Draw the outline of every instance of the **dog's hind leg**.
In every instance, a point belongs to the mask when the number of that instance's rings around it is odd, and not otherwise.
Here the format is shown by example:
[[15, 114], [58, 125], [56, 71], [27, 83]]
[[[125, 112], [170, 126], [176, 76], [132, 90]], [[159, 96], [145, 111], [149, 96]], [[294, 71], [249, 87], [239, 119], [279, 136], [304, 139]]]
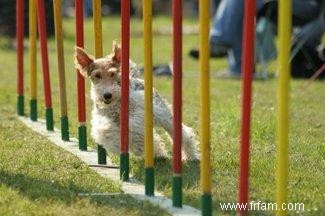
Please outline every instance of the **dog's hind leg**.
[[[155, 95], [155, 98], [153, 108], [154, 120], [156, 125], [165, 129], [171, 138], [173, 135], [172, 113], [170, 109], [166, 104], [159, 96], [160, 95]], [[184, 154], [183, 155], [183, 159], [194, 160], [195, 160], [199, 159], [198, 148], [198, 143], [195, 139], [195, 135], [192, 129], [186, 125], [182, 124], [182, 141], [183, 145], [182, 146]]]
[[131, 151], [134, 155], [139, 157], [143, 156], [144, 150], [144, 131], [143, 122], [137, 117], [139, 116], [130, 116], [129, 123], [129, 146]]

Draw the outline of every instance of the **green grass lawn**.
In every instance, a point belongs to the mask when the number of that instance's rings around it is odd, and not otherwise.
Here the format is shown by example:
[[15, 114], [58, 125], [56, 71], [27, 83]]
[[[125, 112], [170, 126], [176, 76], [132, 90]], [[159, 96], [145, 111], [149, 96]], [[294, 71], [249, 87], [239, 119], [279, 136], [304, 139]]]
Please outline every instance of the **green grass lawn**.
[[[101, 177], [89, 169], [75, 157], [54, 146], [44, 138], [31, 131], [16, 119], [16, 54], [14, 50], [0, 48], [0, 111], [0, 215], [7, 215], [123, 215], [162, 215], [167, 214], [147, 203], [140, 203], [125, 195], [115, 195], [104, 197], [80, 197], [76, 194], [83, 192], [106, 192], [113, 193], [120, 192], [120, 187], [109, 180]], [[325, 145], [325, 88], [323, 82], [314, 82], [307, 90], [302, 90], [303, 81], [293, 79], [291, 83], [290, 120], [290, 147], [289, 202], [305, 203], [304, 215], [325, 215], [325, 184]], [[222, 80], [215, 78], [216, 72], [227, 67], [225, 59], [211, 61], [211, 133], [213, 197], [214, 215], [234, 215], [235, 211], [221, 211], [219, 202], [236, 202], [238, 167], [240, 110], [241, 104], [241, 82], [236, 80]], [[276, 119], [276, 89], [277, 83], [275, 79], [267, 81], [254, 81], [252, 124], [251, 139], [250, 200], [266, 202], [275, 202], [275, 167], [276, 145], [275, 141]], [[183, 118], [185, 123], [198, 131], [199, 125], [199, 109], [198, 62], [188, 58], [187, 51], [198, 44], [198, 35], [185, 35], [183, 49], [184, 80], [183, 85]], [[74, 19], [65, 19], [64, 23], [65, 43], [65, 58], [68, 94], [68, 103], [71, 135], [77, 137], [76, 74], [73, 64], [74, 34]], [[198, 164], [186, 163], [183, 167], [184, 203], [200, 208], [199, 172]], [[55, 125], [59, 128], [58, 76], [54, 38], [48, 42]], [[172, 50], [171, 36], [155, 35], [153, 40], [154, 64], [170, 63]], [[142, 25], [140, 20], [134, 19], [131, 24], [131, 58], [141, 65], [143, 61]], [[171, 162], [167, 161], [156, 165], [156, 189], [171, 197]], [[110, 17], [103, 20], [104, 53], [110, 53], [113, 39], [120, 38], [119, 18]], [[154, 85], [167, 100], [171, 102], [172, 90], [172, 79], [164, 77], [155, 77]], [[85, 21], [85, 47], [90, 53], [94, 52], [92, 21]], [[143, 161], [131, 159], [132, 172], [140, 181], [144, 181], [144, 172]], [[26, 91], [25, 98], [25, 111], [28, 115], [29, 85], [28, 46], [25, 51]], [[40, 117], [44, 117], [41, 69], [39, 69], [38, 93]], [[164, 18], [156, 18], [153, 25], [154, 29], [170, 25], [172, 20]], [[87, 112], [89, 120], [92, 103], [87, 90]], [[252, 211], [251, 215], [273, 215], [272, 211]], [[196, 20], [184, 20], [185, 24], [196, 24]], [[90, 137], [89, 144], [95, 146]], [[289, 215], [299, 214], [293, 211]]]

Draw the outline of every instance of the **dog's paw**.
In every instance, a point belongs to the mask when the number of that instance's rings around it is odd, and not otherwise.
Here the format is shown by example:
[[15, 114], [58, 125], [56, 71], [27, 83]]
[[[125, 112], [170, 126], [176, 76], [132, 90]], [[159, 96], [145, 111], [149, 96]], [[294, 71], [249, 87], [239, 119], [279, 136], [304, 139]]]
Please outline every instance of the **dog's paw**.
[[182, 157], [182, 161], [200, 161], [200, 154], [197, 152], [189, 154], [188, 153], [186, 154], [187, 153], [184, 154], [183, 152]]
[[155, 159], [154, 160], [156, 165], [163, 164], [165, 164], [171, 159], [167, 157], [155, 157]]

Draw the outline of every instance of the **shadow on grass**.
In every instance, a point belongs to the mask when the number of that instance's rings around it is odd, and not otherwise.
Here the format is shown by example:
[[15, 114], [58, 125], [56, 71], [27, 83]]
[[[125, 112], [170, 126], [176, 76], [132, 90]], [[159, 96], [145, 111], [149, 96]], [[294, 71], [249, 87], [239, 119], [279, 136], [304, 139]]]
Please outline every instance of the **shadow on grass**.
[[[88, 199], [97, 206], [105, 206], [117, 209], [129, 211], [135, 211], [139, 210], [139, 204], [144, 208], [143, 203], [138, 202], [129, 196], [124, 194], [116, 194], [105, 196], [92, 196], [90, 197], [78, 196], [79, 193], [88, 193], [101, 192], [99, 191], [93, 191], [92, 188], [82, 187], [76, 185], [72, 182], [64, 184], [48, 180], [34, 178], [25, 174], [16, 174], [0, 170], [0, 183], [16, 190], [23, 196], [27, 197], [31, 200], [38, 200], [47, 199], [66, 203], [68, 205], [73, 203], [77, 199]], [[184, 203], [195, 207], [200, 208], [200, 191], [198, 190], [199, 172], [199, 162], [188, 162], [183, 164], [183, 186], [187, 188], [184, 192]], [[156, 189], [163, 191], [170, 190], [172, 174], [171, 169], [171, 161], [163, 159], [155, 159]], [[222, 211], [219, 203], [230, 203], [234, 201], [222, 200], [217, 197], [213, 197], [213, 209], [214, 215], [235, 215], [236, 211]], [[131, 166], [135, 176], [141, 181], [144, 181], [143, 175], [144, 171], [144, 160], [133, 161]], [[251, 211], [249, 215], [271, 215], [271, 212], [261, 211]], [[150, 212], [146, 211], [146, 215], [154, 215], [162, 213], [157, 209]], [[152, 209], [152, 206], [147, 206], [148, 209]]]
[[[183, 198], [183, 203], [200, 209], [201, 203], [201, 193], [199, 188], [200, 186], [199, 178], [200, 178], [200, 161], [189, 161], [182, 164], [182, 173], [183, 189]], [[172, 178], [172, 161], [169, 159], [155, 159], [155, 188], [159, 191], [165, 192], [169, 196], [171, 196]], [[234, 202], [234, 200], [223, 200], [217, 197], [213, 197], [213, 201], [212, 206], [214, 215], [236, 215], [236, 210], [221, 210], [221, 204], [225, 203], [225, 204]], [[131, 164], [132, 173], [135, 178], [144, 183], [144, 160], [140, 160], [132, 159]], [[248, 215], [259, 215], [263, 216], [272, 215], [272, 212], [262, 211], [250, 211]]]
[[[155, 171], [155, 181], [156, 189], [160, 190], [164, 190], [166, 187], [171, 188], [171, 182], [173, 174], [172, 173], [172, 161], [169, 159], [160, 158], [156, 158], [154, 167]], [[199, 161], [192, 161], [183, 163], [182, 168], [182, 174], [183, 178], [182, 179], [184, 187], [195, 188], [198, 186], [199, 176], [200, 175], [199, 170]], [[140, 160], [132, 159], [130, 167], [131, 167], [132, 173], [135, 178], [144, 183], [144, 175], [145, 171], [144, 166], [144, 160]]]
[[[133, 198], [127, 195], [123, 194], [119, 194], [92, 196], [78, 196], [79, 193], [93, 193], [99, 191], [93, 191], [89, 189], [77, 186], [75, 184], [71, 183], [64, 185], [57, 182], [42, 179], [34, 178], [30, 176], [23, 174], [15, 174], [1, 170], [0, 171], [0, 183], [15, 190], [19, 191], [19, 194], [28, 198], [31, 200], [50, 200], [54, 201], [63, 202], [67, 205], [71, 205], [77, 199], [89, 199], [93, 204], [101, 206], [106, 206], [112, 208], [127, 211], [139, 211], [139, 206], [142, 206], [141, 212], [145, 206], [148, 210], [153, 208], [147, 203], [145, 203], [134, 200]], [[154, 215], [161, 212], [158, 208], [149, 215]]]

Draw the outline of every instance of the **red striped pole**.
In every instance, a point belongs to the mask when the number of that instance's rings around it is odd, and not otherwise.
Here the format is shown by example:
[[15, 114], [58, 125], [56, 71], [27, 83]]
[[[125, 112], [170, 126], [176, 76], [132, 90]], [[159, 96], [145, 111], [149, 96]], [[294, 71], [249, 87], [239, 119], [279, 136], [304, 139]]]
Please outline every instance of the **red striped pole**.
[[48, 54], [47, 43], [46, 22], [45, 10], [44, 1], [42, 0], [37, 0], [37, 6], [38, 26], [39, 36], [41, 52], [42, 66], [43, 77], [44, 93], [45, 102], [46, 116], [46, 124], [47, 130], [53, 130], [54, 126], [53, 125], [53, 114], [52, 105], [51, 92], [51, 88], [49, 70]]
[[182, 140], [182, 0], [175, 0], [172, 5], [173, 23], [173, 87], [173, 185], [173, 206], [178, 207], [182, 207], [182, 178], [181, 174], [182, 170], [182, 162], [181, 160], [182, 156], [181, 152]]
[[[250, 129], [251, 103], [252, 81], [254, 70], [254, 47], [255, 25], [255, 18], [256, 4], [255, 0], [246, 0], [244, 8], [243, 37], [242, 45], [243, 49], [242, 57], [243, 55], [242, 70], [243, 77], [242, 92], [242, 106], [241, 137], [240, 160], [239, 179], [239, 183], [238, 202], [244, 204], [248, 203], [248, 201], [249, 159]], [[247, 209], [245, 210], [240, 210], [237, 212], [241, 215], [247, 215]]]
[[121, 98], [120, 121], [120, 147], [121, 151], [120, 160], [120, 174], [121, 180], [126, 181], [129, 179], [129, 155], [128, 151], [129, 137], [129, 115], [128, 111], [129, 103], [129, 49], [130, 43], [129, 45], [130, 35], [130, 0], [122, 0], [121, 3], [121, 39], [122, 37], [121, 44], [122, 53], [121, 58], [121, 71], [122, 75], [121, 80]]
[[23, 116], [24, 114], [24, 61], [23, 52], [24, 46], [23, 48], [24, 32], [24, 0], [17, 0], [16, 3], [16, 33], [17, 53], [17, 104], [17, 109], [18, 115]]
[[[85, 94], [85, 82], [84, 77], [80, 74], [78, 70], [77, 71], [77, 80], [78, 98], [77, 96], [78, 102], [78, 117], [79, 125], [78, 129], [79, 149], [82, 150], [87, 150], [87, 141], [86, 124], [85, 126], [86, 119], [86, 115]], [[84, 41], [83, 12], [83, 1], [79, 0], [75, 0], [75, 12], [76, 26], [75, 24], [76, 30], [76, 46], [84, 48]]]

